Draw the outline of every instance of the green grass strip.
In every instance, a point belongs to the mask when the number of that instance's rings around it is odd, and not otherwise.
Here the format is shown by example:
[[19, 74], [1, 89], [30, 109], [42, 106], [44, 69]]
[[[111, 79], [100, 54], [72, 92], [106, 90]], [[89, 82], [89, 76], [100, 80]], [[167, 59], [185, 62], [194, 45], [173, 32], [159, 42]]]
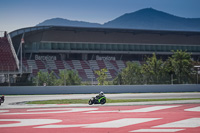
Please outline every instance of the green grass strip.
[[[116, 103], [131, 102], [143, 102], [158, 101], [168, 101], [183, 100], [200, 100], [200, 98], [174, 98], [172, 99], [107, 99], [107, 103]], [[27, 104], [87, 104], [89, 100], [90, 99], [64, 99], [62, 100], [53, 100], [39, 101], [35, 101], [27, 102]]]

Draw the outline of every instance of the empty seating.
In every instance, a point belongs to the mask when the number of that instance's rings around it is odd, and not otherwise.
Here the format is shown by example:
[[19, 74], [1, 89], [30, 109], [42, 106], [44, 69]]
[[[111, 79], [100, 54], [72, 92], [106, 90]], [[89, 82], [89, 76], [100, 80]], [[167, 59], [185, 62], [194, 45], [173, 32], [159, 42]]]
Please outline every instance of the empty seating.
[[94, 71], [93, 73], [92, 69], [84, 69], [84, 70], [86, 74], [88, 79], [95, 78]]
[[10, 44], [7, 38], [6, 37], [2, 37], [1, 39], [0, 37], [0, 71], [14, 71], [18, 70], [16, 62], [13, 54], [11, 48]]
[[81, 80], [86, 80], [88, 78], [84, 70], [85, 69], [77, 69], [79, 76], [83, 79]]
[[63, 62], [65, 69], [70, 70], [72, 69], [70, 65], [65, 61], [63, 61]]
[[34, 62], [36, 62], [38, 69], [46, 69], [45, 65], [44, 64], [41, 60], [37, 60]]
[[71, 60], [65, 62], [67, 67], [71, 68], [69, 69], [74, 69], [74, 66]]
[[72, 60], [72, 63], [74, 67], [74, 69], [78, 70], [79, 69], [83, 69], [81, 64], [80, 61], [81, 60]]
[[[35, 61], [36, 60], [27, 60], [27, 63], [29, 67], [32, 67], [32, 69], [38, 69], [37, 65]], [[26, 62], [25, 60], [24, 62]], [[25, 64], [24, 63], [24, 65], [25, 65]]]
[[107, 68], [106, 67], [106, 66], [103, 60], [98, 60], [96, 61], [99, 67], [99, 69]]
[[111, 76], [113, 79], [117, 76], [117, 72], [113, 69], [108, 69], [108, 71], [109, 71]]
[[27, 67], [29, 67], [31, 66], [33, 70], [33, 75], [36, 76], [38, 71], [49, 72], [49, 74], [52, 70], [57, 76], [58, 78], [60, 71], [66, 69], [66, 70], [70, 70], [77, 71], [77, 72], [82, 80], [83, 81], [88, 81], [95, 80], [98, 76], [99, 75], [95, 74], [95, 71], [98, 70], [105, 68], [109, 71], [107, 73], [106, 71], [107, 77], [109, 80], [114, 79], [117, 75], [119, 71], [126, 67], [126, 62], [124, 61], [119, 60], [115, 61], [113, 60], [109, 61], [97, 60], [88, 60], [90, 61], [84, 60], [69, 60], [65, 61], [59, 60], [53, 61], [55, 60], [49, 61], [31, 60], [23, 60], [23, 65]]
[[54, 60], [48, 60], [45, 62], [50, 69], [57, 69], [57, 68], [56, 64]]
[[59, 60], [56, 60], [55, 63], [57, 68], [60, 69], [65, 69], [65, 67], [63, 61]]
[[87, 61], [85, 61], [81, 60], [80, 62], [83, 69], [90, 69], [90, 66], [89, 66]]
[[121, 70], [125, 68], [126, 66], [125, 67], [125, 62], [121, 60], [117, 60], [119, 61], [116, 61], [116, 63], [118, 67], [119, 70]]
[[111, 60], [110, 62], [116, 69], [120, 69], [119, 68], [115, 60]]
[[89, 60], [89, 64], [91, 68], [95, 70], [99, 70], [100, 69], [98, 65], [96, 60]]

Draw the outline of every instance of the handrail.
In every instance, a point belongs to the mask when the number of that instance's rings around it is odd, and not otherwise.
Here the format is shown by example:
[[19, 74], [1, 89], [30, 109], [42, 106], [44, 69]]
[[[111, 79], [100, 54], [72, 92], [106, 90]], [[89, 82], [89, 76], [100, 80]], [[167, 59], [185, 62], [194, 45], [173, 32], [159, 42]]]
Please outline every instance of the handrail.
[[11, 50], [17, 65], [18, 70], [19, 68], [19, 61], [17, 57], [16, 53], [13, 46], [12, 41], [9, 34], [5, 35], [7, 36], [8, 41], [11, 48]]

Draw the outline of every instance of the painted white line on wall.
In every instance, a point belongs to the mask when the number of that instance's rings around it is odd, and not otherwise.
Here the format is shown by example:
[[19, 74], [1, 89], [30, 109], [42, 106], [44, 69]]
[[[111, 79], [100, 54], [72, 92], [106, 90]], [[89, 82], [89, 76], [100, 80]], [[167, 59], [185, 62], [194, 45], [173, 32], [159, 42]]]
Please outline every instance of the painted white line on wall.
[[50, 124], [55, 123], [62, 122], [62, 120], [52, 119], [0, 119], [1, 122], [9, 122], [7, 121], [13, 122], [17, 122], [19, 123], [4, 124], [0, 124], [0, 127], [16, 127], [27, 126], [31, 126], [45, 124]]
[[158, 127], [161, 128], [159, 127], [163, 128], [167, 127], [171, 128], [169, 127], [176, 128], [183, 128], [181, 127], [185, 128], [198, 127], [200, 127], [200, 118], [192, 118], [188, 119], [175, 122], [170, 123], [157, 126], [154, 127]]
[[187, 109], [184, 109], [184, 111], [191, 111], [200, 112], [200, 106], [196, 107]]
[[183, 129], [138, 129], [140, 130], [129, 131], [132, 132], [146, 132], [144, 133], [149, 132], [175, 132], [185, 130]]

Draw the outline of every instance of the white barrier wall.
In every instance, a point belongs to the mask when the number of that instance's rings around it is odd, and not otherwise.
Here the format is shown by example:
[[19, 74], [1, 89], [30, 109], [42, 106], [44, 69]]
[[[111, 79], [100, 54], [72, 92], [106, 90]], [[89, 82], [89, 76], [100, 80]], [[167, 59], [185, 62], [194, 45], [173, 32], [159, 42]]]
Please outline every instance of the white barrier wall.
[[106, 93], [152, 93], [171, 92], [200, 92], [200, 85], [190, 85], [186, 84], [188, 85], [119, 85], [99, 86], [37, 86], [39, 87], [33, 86], [25, 86], [5, 87], [0, 87], [0, 95], [12, 95], [10, 94], [17, 95], [38, 94], [78, 94], [97, 93], [101, 91], [102, 91]]

